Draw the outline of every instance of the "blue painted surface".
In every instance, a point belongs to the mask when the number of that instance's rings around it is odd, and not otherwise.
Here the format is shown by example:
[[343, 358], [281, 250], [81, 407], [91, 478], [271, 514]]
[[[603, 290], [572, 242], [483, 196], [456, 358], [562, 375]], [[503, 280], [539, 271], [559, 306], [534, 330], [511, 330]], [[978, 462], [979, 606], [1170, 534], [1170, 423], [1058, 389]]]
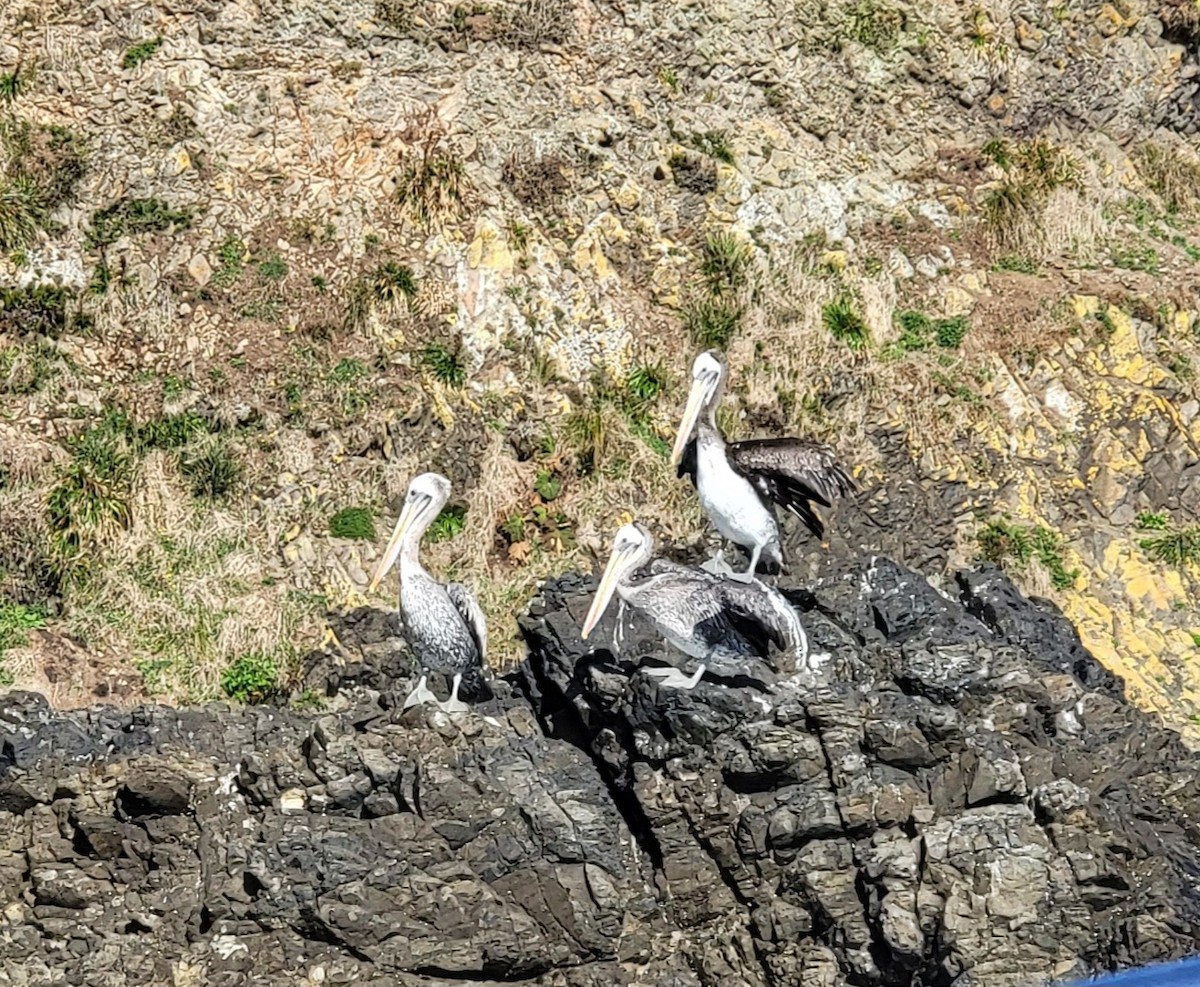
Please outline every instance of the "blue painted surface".
[[1200, 956], [1180, 961], [1161, 964], [1105, 975], [1092, 979], [1072, 981], [1063, 984], [1062, 987], [1152, 987], [1200, 987]]

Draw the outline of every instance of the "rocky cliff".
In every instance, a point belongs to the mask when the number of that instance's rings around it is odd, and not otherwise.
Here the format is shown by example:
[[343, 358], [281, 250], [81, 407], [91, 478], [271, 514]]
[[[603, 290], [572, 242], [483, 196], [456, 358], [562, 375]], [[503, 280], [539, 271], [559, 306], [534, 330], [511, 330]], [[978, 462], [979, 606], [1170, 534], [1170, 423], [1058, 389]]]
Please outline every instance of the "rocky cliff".
[[691, 492], [672, 478], [663, 454], [683, 398], [680, 382], [697, 347], [724, 346], [733, 372], [725, 425], [740, 435], [800, 432], [834, 441], [868, 490], [864, 511], [914, 502], [925, 524], [893, 558], [938, 580], [979, 559], [1000, 563], [1025, 589], [1055, 598], [1103, 664], [1123, 675], [1135, 700], [1191, 732], [1196, 698], [1199, 402], [1196, 395], [1200, 64], [1195, 0], [925, 3], [904, 0], [456, 3], [424, 0], [9, 2], [0, 9], [0, 579], [0, 680], [47, 693], [58, 706], [245, 698], [296, 680], [301, 655], [326, 633], [326, 614], [364, 605], [367, 575], [406, 479], [425, 468], [449, 473], [459, 498], [433, 533], [432, 564], [479, 587], [499, 661], [510, 668], [524, 653], [514, 618], [546, 574], [584, 567], [627, 511], [687, 544], [703, 531]]
[[[530, 658], [495, 687], [496, 697], [455, 722], [432, 708], [397, 709], [412, 680], [393, 615], [364, 607], [337, 623], [337, 642], [304, 661], [307, 713], [286, 706], [53, 710], [38, 694], [12, 693], [0, 709], [0, 975], [7, 984], [290, 984], [695, 985], [1016, 987], [1195, 952], [1200, 944], [1200, 784], [1181, 740], [1134, 707], [1051, 602], [1026, 599], [997, 571], [960, 571], [943, 591], [890, 558], [838, 556], [811, 587], [790, 591], [807, 625], [812, 658], [804, 668], [749, 668], [742, 680], [702, 682], [693, 693], [660, 689], [637, 665], [664, 657], [644, 625], [629, 624], [621, 653], [579, 641], [577, 625], [590, 600], [588, 580], [572, 574], [547, 582], [522, 622]], [[604, 643], [615, 629], [609, 616], [594, 638]]]

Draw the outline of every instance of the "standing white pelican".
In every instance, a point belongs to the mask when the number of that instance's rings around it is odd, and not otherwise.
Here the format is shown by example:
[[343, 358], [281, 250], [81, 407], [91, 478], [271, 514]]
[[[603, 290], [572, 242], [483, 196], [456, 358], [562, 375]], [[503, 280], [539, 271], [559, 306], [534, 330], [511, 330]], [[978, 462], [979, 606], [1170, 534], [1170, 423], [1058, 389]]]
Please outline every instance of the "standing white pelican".
[[807, 638], [797, 613], [778, 591], [758, 581], [735, 581], [660, 559], [650, 562], [648, 575], [635, 579], [634, 572], [652, 559], [654, 543], [649, 531], [637, 524], [625, 524], [615, 535], [611, 556], [581, 630], [581, 637], [585, 640], [608, 607], [614, 593], [644, 615], [672, 646], [702, 662], [692, 676], [685, 676], [677, 669], [646, 668], [648, 673], [662, 678], [662, 685], [691, 689], [697, 685], [711, 660], [740, 661], [750, 658], [767, 659], [770, 643], [785, 651], [796, 652], [801, 663], [807, 659]]
[[[834, 497], [854, 490], [854, 483], [838, 462], [832, 448], [801, 438], [765, 439], [727, 443], [716, 424], [715, 411], [723, 394], [726, 369], [713, 349], [698, 354], [692, 368], [693, 381], [670, 460], [678, 475], [691, 477], [703, 508], [723, 537], [750, 550], [751, 558], [745, 573], [726, 572], [733, 578], [749, 581], [755, 577], [761, 558], [774, 567], [783, 567], [779, 524], [772, 509], [778, 504], [796, 515], [820, 538], [825, 528], [810, 502], [814, 501], [829, 508]], [[713, 565], [724, 565], [719, 554]]]
[[[420, 664], [421, 676], [416, 686], [406, 699], [403, 708], [431, 701], [447, 712], [463, 712], [470, 708], [457, 697], [464, 676], [479, 679], [486, 656], [486, 620], [472, 592], [459, 582], [440, 583], [428, 574], [419, 562], [419, 546], [424, 532], [440, 512], [449, 498], [451, 487], [446, 477], [436, 473], [425, 473], [414, 478], [410, 483], [397, 524], [369, 584], [368, 592], [372, 592], [398, 558], [400, 574], [400, 606], [406, 638]], [[451, 695], [443, 705], [426, 686], [428, 670], [453, 674]]]

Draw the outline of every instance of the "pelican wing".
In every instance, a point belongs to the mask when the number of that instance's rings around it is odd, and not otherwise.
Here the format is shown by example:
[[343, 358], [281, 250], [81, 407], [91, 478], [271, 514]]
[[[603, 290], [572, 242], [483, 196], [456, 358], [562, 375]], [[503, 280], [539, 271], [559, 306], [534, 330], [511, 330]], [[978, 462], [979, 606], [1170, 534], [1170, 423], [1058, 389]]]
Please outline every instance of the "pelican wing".
[[476, 645], [481, 664], [486, 661], [486, 650], [487, 638], [485, 617], [474, 595], [464, 584], [449, 581], [445, 586], [447, 594], [462, 618]]
[[805, 636], [801, 622], [794, 609], [779, 592], [763, 584], [745, 584], [719, 579], [719, 593], [722, 603], [722, 609], [732, 624], [757, 647], [761, 647], [761, 654], [766, 655], [768, 641], [783, 651], [795, 650], [805, 646]]
[[681, 478], [687, 476], [695, 485], [697, 474], [697, 439], [693, 436], [685, 446], [679, 463], [677, 467], [677, 477]]
[[811, 500], [828, 507], [836, 496], [843, 496], [856, 489], [853, 481], [836, 459], [834, 451], [827, 446], [797, 438], [751, 440], [729, 443], [725, 450], [731, 467], [751, 483], [766, 502], [777, 504], [797, 515], [818, 537], [823, 535], [823, 524], [812, 509]]
[[[722, 644], [745, 653], [767, 657], [771, 642], [783, 651], [794, 645], [796, 634], [788, 620], [788, 613], [780, 611], [778, 604], [770, 598], [771, 591], [762, 585], [747, 585], [720, 578], [705, 572], [656, 558], [650, 565], [656, 600], [645, 600], [652, 610], [686, 620], [693, 627], [693, 633], [711, 645]], [[798, 622], [793, 611], [791, 619]]]

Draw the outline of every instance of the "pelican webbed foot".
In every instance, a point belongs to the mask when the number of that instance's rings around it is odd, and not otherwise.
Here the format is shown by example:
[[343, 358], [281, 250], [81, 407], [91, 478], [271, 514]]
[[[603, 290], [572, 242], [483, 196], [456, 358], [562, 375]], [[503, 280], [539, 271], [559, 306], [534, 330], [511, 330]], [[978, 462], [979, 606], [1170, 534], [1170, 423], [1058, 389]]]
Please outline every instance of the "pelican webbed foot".
[[702, 662], [691, 676], [686, 676], [679, 670], [673, 667], [661, 668], [643, 668], [645, 673], [657, 679], [660, 686], [670, 688], [680, 688], [686, 690], [694, 689], [704, 675], [706, 667]]
[[713, 557], [702, 563], [698, 566], [701, 570], [717, 576], [730, 576], [735, 572], [725, 559], [723, 551], [718, 551]]
[[434, 694], [427, 687], [427, 676], [422, 674], [415, 687], [410, 693], [402, 706], [403, 711], [413, 706], [428, 703], [432, 703], [436, 705], [441, 705]]
[[458, 698], [458, 693], [461, 683], [462, 677], [461, 673], [454, 675], [452, 682], [452, 687], [450, 696], [445, 703], [437, 703], [442, 710], [449, 714], [470, 712], [470, 707]]

